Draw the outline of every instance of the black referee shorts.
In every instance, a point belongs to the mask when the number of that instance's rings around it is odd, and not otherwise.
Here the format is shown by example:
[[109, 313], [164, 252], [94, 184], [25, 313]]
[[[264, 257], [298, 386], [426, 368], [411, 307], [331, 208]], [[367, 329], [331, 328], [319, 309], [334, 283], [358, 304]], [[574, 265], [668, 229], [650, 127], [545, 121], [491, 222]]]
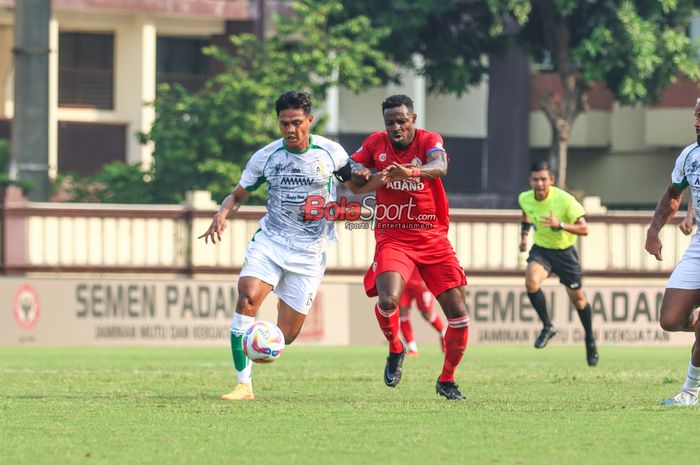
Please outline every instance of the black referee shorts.
[[581, 287], [582, 273], [576, 248], [574, 246], [564, 249], [549, 249], [533, 245], [530, 251], [528, 259], [528, 263], [533, 261], [539, 263], [551, 274], [553, 273], [559, 277], [561, 283], [571, 289], [578, 289]]

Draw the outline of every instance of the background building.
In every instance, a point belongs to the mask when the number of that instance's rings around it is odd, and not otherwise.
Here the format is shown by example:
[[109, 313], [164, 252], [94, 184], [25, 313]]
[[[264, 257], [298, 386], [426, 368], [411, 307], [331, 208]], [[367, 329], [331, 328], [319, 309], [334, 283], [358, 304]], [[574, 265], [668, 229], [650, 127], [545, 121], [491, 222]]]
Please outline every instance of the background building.
[[[152, 103], [158, 83], [178, 82], [194, 90], [218, 68], [200, 52], [206, 44], [225, 44], [230, 33], [253, 32], [263, 36], [270, 17], [285, 2], [233, 0], [174, 0], [159, 2], [144, 0], [52, 0], [53, 15], [50, 25], [50, 103], [49, 166], [51, 177], [60, 172], [93, 173], [107, 162], [118, 160], [149, 165], [152, 147], [139, 144], [136, 134], [148, 130], [154, 118]], [[442, 133], [451, 157], [450, 175], [444, 181], [454, 207], [514, 208], [516, 193], [527, 187], [528, 168], [531, 160], [545, 157], [552, 137], [548, 122], [536, 106], [534, 95], [557, 86], [556, 76], [533, 69], [525, 57], [514, 48], [505, 57], [490, 57], [490, 79], [459, 97], [428, 95], [424, 78], [407, 72], [402, 85], [378, 88], [360, 95], [342, 89], [332, 92], [324, 110], [329, 116], [326, 132], [337, 138], [351, 152], [369, 132], [383, 128], [379, 103], [387, 96], [399, 92], [409, 94], [415, 101], [419, 126]], [[601, 197], [607, 207], [628, 209], [651, 208], [668, 181], [672, 160], [681, 148], [693, 141], [692, 106], [700, 91], [695, 83], [682, 81], [666, 90], [658, 106], [629, 108], [618, 106], [604, 89], [595, 89], [590, 96], [590, 111], [576, 119], [572, 133], [567, 185], [577, 194]], [[13, 44], [15, 0], [0, 0], [0, 137], [9, 138], [13, 111]]]

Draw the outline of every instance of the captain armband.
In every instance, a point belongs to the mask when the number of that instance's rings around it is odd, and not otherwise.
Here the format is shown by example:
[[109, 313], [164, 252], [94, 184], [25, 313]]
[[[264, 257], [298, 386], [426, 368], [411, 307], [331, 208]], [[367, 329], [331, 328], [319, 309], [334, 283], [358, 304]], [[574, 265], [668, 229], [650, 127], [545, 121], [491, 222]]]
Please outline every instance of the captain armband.
[[350, 180], [352, 176], [352, 171], [351, 164], [349, 161], [347, 164], [339, 169], [333, 173], [336, 178], [341, 182], [346, 182]]
[[522, 221], [521, 224], [521, 236], [527, 236], [532, 225], [532, 224], [528, 222]]

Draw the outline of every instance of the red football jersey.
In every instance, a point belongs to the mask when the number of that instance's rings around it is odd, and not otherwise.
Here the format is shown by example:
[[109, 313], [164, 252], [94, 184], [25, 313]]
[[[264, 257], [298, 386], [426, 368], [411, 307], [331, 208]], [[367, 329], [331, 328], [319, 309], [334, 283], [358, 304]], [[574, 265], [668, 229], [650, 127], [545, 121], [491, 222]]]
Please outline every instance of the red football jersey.
[[[375, 237], [384, 239], [395, 238], [404, 241], [424, 241], [432, 237], [446, 235], [449, 225], [449, 208], [448, 201], [441, 179], [421, 179], [411, 178], [400, 181], [393, 181], [379, 188], [376, 193], [376, 216]], [[396, 150], [385, 131], [377, 131], [367, 137], [352, 159], [368, 168], [376, 168], [379, 172], [395, 162], [406, 165], [414, 164], [419, 166], [425, 164], [427, 155], [434, 150], [444, 150], [442, 137], [436, 133], [417, 128], [412, 143], [404, 150]]]

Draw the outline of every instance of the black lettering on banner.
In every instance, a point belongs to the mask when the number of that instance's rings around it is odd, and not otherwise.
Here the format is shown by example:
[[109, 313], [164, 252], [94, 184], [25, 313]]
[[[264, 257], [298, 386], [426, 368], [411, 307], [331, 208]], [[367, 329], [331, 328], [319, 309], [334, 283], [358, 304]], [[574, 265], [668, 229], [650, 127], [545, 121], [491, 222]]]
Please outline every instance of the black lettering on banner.
[[[113, 293], [114, 289], [112, 286], [107, 286], [105, 295], [107, 315], [113, 317], [121, 317], [124, 313], [124, 294], [122, 286], [118, 285], [116, 288], [116, 292], [117, 293]], [[116, 294], [116, 296], [112, 295]]]
[[128, 316], [134, 318], [140, 316], [135, 306], [138, 302], [138, 298], [137, 294], [138, 290], [138, 285], [129, 285], [127, 289], [128, 301]]
[[594, 316], [597, 314], [601, 316], [603, 322], [607, 322], [607, 317], [605, 311], [605, 307], [603, 298], [600, 292], [596, 292], [593, 298], [591, 303], [591, 307], [592, 315]]
[[519, 299], [519, 317], [520, 321], [525, 322], [532, 322], [533, 320], [532, 312], [527, 312], [531, 315], [526, 317], [526, 310], [534, 310], [532, 306], [526, 291], [522, 291], [524, 292], [520, 292]]
[[198, 298], [198, 316], [201, 318], [208, 318], [210, 314], [211, 308], [211, 298], [210, 291], [209, 287], [205, 286], [198, 286], [197, 292]]
[[171, 339], [187, 339], [189, 336], [189, 328], [186, 326], [178, 326], [172, 325], [170, 327]]
[[76, 314], [76, 318], [86, 318], [88, 313], [88, 303], [84, 294], [87, 289], [87, 285], [83, 284], [79, 284], [76, 288], [76, 300], [79, 305]]
[[93, 316], [98, 317], [107, 316], [105, 311], [102, 311], [99, 309], [103, 306], [101, 304], [104, 302], [103, 297], [103, 291], [101, 285], [93, 285], [91, 289], [91, 300], [92, 312]]
[[[628, 310], [628, 296], [626, 292], [612, 292], [611, 298], [612, 302], [611, 313], [613, 322], [622, 322], [627, 320]], [[618, 307], [618, 302], [622, 301], [622, 305]], [[622, 308], [622, 313], [618, 312], [618, 308]]]
[[[474, 311], [475, 315], [479, 315], [481, 311], [488, 311], [488, 291], [477, 291], [474, 295]], [[489, 317], [484, 315], [476, 319], [480, 321], [487, 321]], [[483, 301], [486, 300], [486, 302]]]
[[556, 293], [553, 291], [551, 291], [549, 297], [549, 303], [548, 308], [547, 306], [549, 312], [550, 318], [553, 322], [555, 320], [556, 310]]
[[181, 311], [181, 317], [184, 319], [186, 311], [190, 313], [193, 318], [195, 316], [194, 313], [192, 294], [190, 289], [187, 285], [185, 288], [185, 293], [183, 301], [183, 305]]
[[515, 321], [514, 300], [514, 296], [513, 292], [508, 292], [505, 301], [505, 307], [501, 301], [501, 292], [496, 291], [493, 295], [493, 321]]
[[155, 286], [149, 286], [151, 287], [143, 286], [143, 316], [153, 318], [156, 314], [156, 295]]
[[632, 322], [636, 322], [638, 318], [642, 315], [646, 316], [648, 322], [653, 322], [652, 317], [647, 300], [646, 293], [642, 291], [639, 295], [637, 302], [636, 302], [634, 314], [632, 318]]
[[166, 317], [169, 318], [171, 317], [171, 308], [179, 301], [179, 297], [178, 288], [173, 285], [167, 285], [166, 288]]

